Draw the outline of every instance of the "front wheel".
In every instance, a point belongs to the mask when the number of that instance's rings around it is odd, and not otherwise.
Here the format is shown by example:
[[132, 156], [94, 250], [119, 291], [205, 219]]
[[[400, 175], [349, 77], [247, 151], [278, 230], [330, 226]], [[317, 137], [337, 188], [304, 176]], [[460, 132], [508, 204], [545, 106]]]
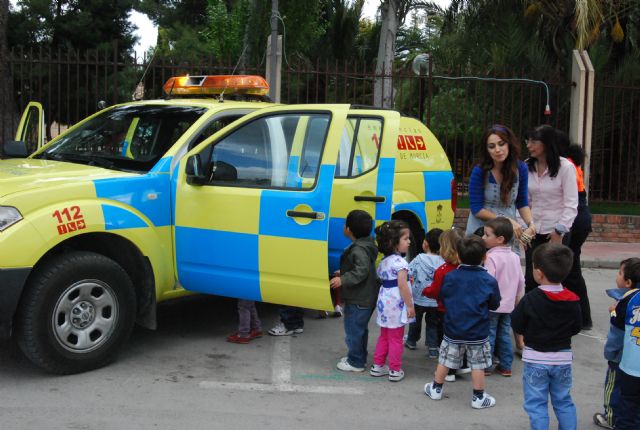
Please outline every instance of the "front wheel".
[[53, 373], [64, 374], [77, 373], [101, 367], [113, 360], [117, 351], [127, 339], [135, 322], [136, 300], [132, 283], [127, 273], [114, 261], [102, 255], [90, 252], [71, 252], [54, 257], [37, 270], [29, 283], [21, 300], [16, 323], [16, 336], [21, 350], [33, 363]]

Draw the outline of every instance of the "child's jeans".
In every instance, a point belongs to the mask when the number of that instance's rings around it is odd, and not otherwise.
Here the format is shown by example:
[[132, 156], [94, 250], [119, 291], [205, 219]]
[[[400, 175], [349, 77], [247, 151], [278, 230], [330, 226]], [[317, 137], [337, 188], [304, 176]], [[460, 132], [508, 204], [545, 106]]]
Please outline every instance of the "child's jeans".
[[261, 331], [261, 322], [258, 316], [254, 301], [238, 299], [237, 308], [238, 306], [239, 323], [238, 332], [241, 337], [245, 337], [249, 336], [250, 331], [253, 330]]
[[440, 344], [439, 339], [439, 327], [443, 323], [439, 320], [440, 314], [437, 310], [437, 307], [429, 307], [417, 305], [414, 305], [416, 316], [416, 321], [410, 324], [406, 341], [414, 346], [421, 337], [421, 330], [423, 315], [425, 322], [425, 344], [428, 348], [435, 349], [439, 348]]
[[576, 409], [571, 397], [572, 375], [571, 365], [554, 365], [532, 364], [525, 361], [523, 373], [524, 408], [529, 416], [531, 430], [549, 430], [548, 400], [550, 395], [552, 406], [559, 424], [558, 430], [577, 430], [577, 418]]
[[513, 359], [513, 355], [511, 339], [511, 323], [510, 314], [490, 312], [490, 339], [492, 356], [494, 355], [497, 348], [497, 356], [500, 362], [500, 368], [511, 371]]
[[365, 307], [353, 304], [345, 304], [344, 309], [344, 319], [345, 341], [348, 349], [347, 362], [354, 367], [364, 368], [367, 360], [368, 330], [368, 324], [374, 310], [374, 308]]
[[392, 328], [380, 327], [380, 335], [377, 342], [374, 355], [374, 364], [381, 366], [383, 366], [388, 358], [389, 365], [389, 369], [396, 371], [401, 370], [402, 366], [403, 339], [404, 331], [404, 326], [396, 328]]

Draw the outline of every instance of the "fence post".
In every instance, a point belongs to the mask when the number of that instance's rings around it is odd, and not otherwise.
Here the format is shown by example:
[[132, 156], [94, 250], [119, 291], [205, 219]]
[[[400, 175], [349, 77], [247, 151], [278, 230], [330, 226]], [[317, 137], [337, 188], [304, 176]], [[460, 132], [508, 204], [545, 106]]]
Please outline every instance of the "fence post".
[[594, 77], [594, 70], [586, 51], [573, 50], [572, 55], [572, 79], [573, 87], [571, 93], [570, 129], [569, 133], [571, 141], [582, 146], [585, 152], [585, 163], [583, 167], [585, 189], [588, 195], [590, 165], [593, 105]]
[[[273, 102], [280, 103], [281, 99], [281, 84], [282, 62], [282, 36], [278, 35], [276, 51], [274, 58], [271, 48], [271, 36], [268, 37], [267, 46], [266, 77], [266, 79], [270, 87], [269, 92], [269, 96]], [[272, 75], [271, 72], [272, 66], [276, 72]]]

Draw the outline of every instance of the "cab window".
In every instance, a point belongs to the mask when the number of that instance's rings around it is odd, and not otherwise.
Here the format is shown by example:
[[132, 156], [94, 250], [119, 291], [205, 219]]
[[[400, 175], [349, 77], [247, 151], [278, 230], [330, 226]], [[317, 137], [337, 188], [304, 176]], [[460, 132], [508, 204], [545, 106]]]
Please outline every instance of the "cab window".
[[378, 160], [380, 149], [380, 140], [382, 133], [382, 120], [378, 118], [355, 118], [349, 117], [342, 134], [336, 168], [336, 177], [354, 177], [359, 176], [375, 168]]
[[110, 168], [127, 170], [148, 171], [165, 153], [206, 110], [205, 108], [183, 106], [130, 105], [115, 107], [99, 114], [63, 135], [35, 157], [95, 165]]
[[209, 157], [207, 148], [201, 152], [209, 162], [210, 184], [233, 186], [244, 186], [264, 188], [282, 188], [309, 189], [314, 187], [319, 169], [322, 152], [329, 124], [329, 114], [298, 114], [292, 113], [259, 118], [242, 126], [215, 143]]

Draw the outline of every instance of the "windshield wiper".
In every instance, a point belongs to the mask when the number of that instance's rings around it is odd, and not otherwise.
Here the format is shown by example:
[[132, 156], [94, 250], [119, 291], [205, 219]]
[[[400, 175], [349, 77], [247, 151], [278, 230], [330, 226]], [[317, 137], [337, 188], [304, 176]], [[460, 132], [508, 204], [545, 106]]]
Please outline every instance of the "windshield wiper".
[[56, 154], [56, 160], [63, 161], [69, 161], [78, 162], [89, 165], [94, 166], [103, 167], [109, 169], [114, 168], [115, 164], [112, 160], [99, 157], [79, 154], [74, 154], [65, 153], [61, 154]]

